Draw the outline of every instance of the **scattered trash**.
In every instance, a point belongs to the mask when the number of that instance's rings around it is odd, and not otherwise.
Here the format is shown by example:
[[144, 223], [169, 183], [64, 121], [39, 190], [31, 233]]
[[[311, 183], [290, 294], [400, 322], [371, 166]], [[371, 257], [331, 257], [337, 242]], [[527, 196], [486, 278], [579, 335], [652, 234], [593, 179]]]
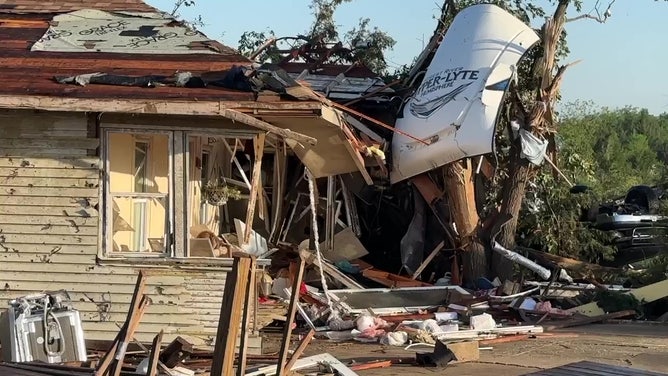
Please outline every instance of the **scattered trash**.
[[470, 317], [470, 325], [472, 329], [480, 331], [485, 330], [491, 330], [496, 328], [496, 323], [491, 315], [486, 313], [484, 313], [479, 315]]

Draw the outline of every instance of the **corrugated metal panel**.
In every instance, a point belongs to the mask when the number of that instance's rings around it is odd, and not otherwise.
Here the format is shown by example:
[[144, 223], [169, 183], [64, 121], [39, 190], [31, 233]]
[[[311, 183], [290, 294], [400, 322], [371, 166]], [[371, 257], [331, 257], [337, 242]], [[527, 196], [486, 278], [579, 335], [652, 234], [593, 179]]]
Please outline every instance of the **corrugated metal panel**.
[[[87, 122], [84, 114], [37, 113], [25, 111], [0, 112], [0, 124], [3, 134], [2, 142], [14, 144], [12, 149], [0, 148], [0, 309], [4, 308], [8, 300], [35, 292], [64, 289], [69, 292], [84, 321], [84, 329], [88, 340], [112, 340], [126, 317], [137, 274], [136, 265], [106, 265], [97, 263], [98, 237], [98, 213], [95, 207], [99, 197], [98, 158], [87, 155], [87, 147], [96, 143], [87, 137]], [[196, 344], [205, 345], [215, 336], [226, 275], [229, 270], [227, 266], [201, 268], [146, 265], [150, 267], [147, 291], [153, 303], [148, 309], [135, 336], [139, 340], [148, 342], [163, 328], [166, 342], [181, 334]], [[51, 138], [47, 133], [61, 140], [56, 148], [47, 146]], [[80, 147], [68, 146], [67, 139], [74, 145], [81, 139]]]
[[[354, 99], [366, 94], [381, 89], [386, 83], [380, 78], [370, 77], [331, 76], [319, 74], [310, 74], [290, 73], [291, 77], [308, 83], [309, 87], [316, 91], [321, 92], [326, 94], [328, 98], [337, 99]], [[386, 88], [376, 95], [378, 97], [385, 95], [391, 95], [395, 92], [390, 88]]]
[[625, 367], [622, 367], [586, 361], [581, 362], [573, 363], [559, 367], [532, 373], [529, 375], [544, 376], [626, 376], [665, 376], [666, 374]]

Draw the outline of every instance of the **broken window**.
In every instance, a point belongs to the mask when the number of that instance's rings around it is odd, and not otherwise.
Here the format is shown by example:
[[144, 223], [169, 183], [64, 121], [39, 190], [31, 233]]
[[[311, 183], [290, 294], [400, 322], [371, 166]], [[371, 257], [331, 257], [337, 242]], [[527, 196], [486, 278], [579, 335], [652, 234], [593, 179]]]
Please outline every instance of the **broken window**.
[[105, 133], [106, 147], [106, 160], [107, 182], [105, 192], [105, 201], [107, 209], [107, 218], [111, 219], [106, 225], [107, 251], [114, 254], [168, 255], [169, 251], [171, 184], [171, 135], [167, 133], [151, 133], [109, 131]]
[[211, 135], [188, 134], [188, 179], [189, 183], [188, 200], [190, 228], [189, 255], [193, 257], [229, 257], [229, 249], [225, 246], [231, 242], [236, 243], [236, 231], [233, 218], [241, 218], [245, 215], [249, 189], [249, 166], [244, 167], [237, 157], [244, 154], [245, 140]]
[[[230, 257], [230, 244], [238, 244], [237, 237], [240, 228], [244, 228], [249, 195], [253, 156], [252, 134], [229, 136], [220, 133], [206, 134], [174, 130], [149, 130], [145, 128], [117, 128], [103, 128], [103, 145], [105, 164], [104, 203], [104, 256], [113, 257], [151, 256], [156, 257]], [[266, 193], [260, 201], [264, 208], [263, 216], [267, 213]]]

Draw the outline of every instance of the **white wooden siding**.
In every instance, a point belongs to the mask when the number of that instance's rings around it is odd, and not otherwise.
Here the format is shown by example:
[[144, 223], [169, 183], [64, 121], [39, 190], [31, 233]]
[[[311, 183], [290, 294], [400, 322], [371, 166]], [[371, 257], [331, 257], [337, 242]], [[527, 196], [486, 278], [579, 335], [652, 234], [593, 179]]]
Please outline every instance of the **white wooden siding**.
[[91, 157], [89, 151], [99, 146], [98, 139], [87, 138], [87, 120], [84, 114], [52, 113], [37, 113], [26, 111], [2, 111], [0, 115], [0, 257], [0, 310], [13, 298], [42, 291], [65, 289], [70, 293], [76, 307], [82, 314], [86, 336], [90, 340], [112, 340], [118, 331], [117, 325], [125, 320], [137, 274], [137, 267], [149, 266], [148, 291], [152, 302], [136, 334], [137, 340], [148, 341], [163, 328], [166, 332], [165, 343], [180, 334], [197, 344], [209, 344], [215, 333], [227, 269], [223, 267], [202, 269], [144, 265], [113, 265], [97, 262], [99, 223], [98, 202], [101, 179], [98, 165], [102, 165], [98, 157]]

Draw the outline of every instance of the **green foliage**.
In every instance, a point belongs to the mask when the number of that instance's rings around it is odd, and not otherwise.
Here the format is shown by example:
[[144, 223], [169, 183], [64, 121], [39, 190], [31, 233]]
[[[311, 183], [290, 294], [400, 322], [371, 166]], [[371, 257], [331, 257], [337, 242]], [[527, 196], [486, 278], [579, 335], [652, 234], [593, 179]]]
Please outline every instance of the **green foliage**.
[[[358, 25], [341, 36], [334, 20], [334, 14], [338, 6], [352, 0], [313, 0], [309, 6], [313, 15], [313, 22], [308, 31], [303, 35], [286, 38], [280, 38], [255, 59], [265, 62], [277, 62], [283, 59], [288, 51], [309, 45], [308, 49], [312, 59], [329, 63], [351, 64], [359, 62], [366, 66], [376, 73], [382, 75], [388, 74], [387, 69], [387, 63], [384, 58], [385, 52], [392, 49], [396, 42], [390, 35], [376, 27], [371, 27], [369, 18], [360, 19]], [[240, 37], [238, 50], [248, 57], [270, 38], [276, 38], [273, 31], [260, 32], [256, 31], [247, 31]], [[326, 55], [324, 48], [331, 48], [334, 47], [336, 51], [330, 55]]]
[[542, 168], [528, 190], [520, 220], [518, 244], [540, 249], [553, 253], [592, 262], [596, 262], [614, 256], [614, 251], [610, 245], [610, 236], [594, 229], [579, 221], [582, 210], [622, 196], [633, 185], [655, 185], [663, 183], [667, 175], [665, 166], [668, 161], [668, 115], [652, 116], [645, 110], [633, 108], [615, 109], [597, 108], [590, 102], [577, 102], [566, 105], [562, 113], [564, 119], [560, 122], [558, 142], [559, 152], [558, 165], [572, 181], [591, 187], [591, 193], [575, 195], [569, 192], [567, 184], [548, 167]]
[[352, 0], [313, 0], [309, 6], [313, 14], [314, 18], [309, 34], [307, 35], [313, 39], [325, 41], [339, 41], [339, 36], [338, 31], [334, 19], [334, 14], [337, 7], [343, 3], [347, 3]]
[[[522, 246], [538, 249], [551, 253], [591, 262], [597, 262], [603, 259], [611, 259], [615, 253], [614, 248], [608, 245], [611, 239], [609, 234], [593, 229], [580, 221], [582, 211], [600, 203], [600, 197], [595, 192], [577, 195], [570, 194], [568, 187], [560, 176], [557, 176], [547, 167], [539, 172], [537, 176], [527, 189], [527, 195], [524, 201], [518, 229], [519, 238], [516, 242]], [[562, 150], [559, 160], [561, 169], [572, 178], [576, 176], [583, 177], [590, 177], [594, 175], [593, 164], [575, 152], [567, 150]]]
[[643, 306], [645, 302], [638, 299], [634, 296], [630, 294], [613, 291], [600, 291], [595, 294], [594, 300], [601, 309], [606, 312], [616, 312], [628, 310], [635, 310], [638, 316], [643, 316], [644, 313]]
[[369, 28], [370, 18], [359, 19], [359, 25], [347, 32], [344, 39], [347, 44], [353, 47], [352, 52], [352, 60], [361, 62], [374, 72], [379, 73], [385, 73], [387, 69], [387, 64], [384, 58], [384, 52], [391, 49], [395, 45], [396, 41], [386, 33], [375, 27]]
[[[241, 54], [248, 57], [250, 56], [261, 46], [268, 40], [276, 37], [273, 30], [269, 30], [265, 31], [247, 31], [242, 34], [238, 43], [238, 49]], [[275, 45], [268, 46], [264, 53], [264, 58], [266, 62], [276, 63], [281, 59], [281, 55], [277, 52], [279, 48]]]
[[656, 116], [650, 115], [647, 110], [628, 107], [616, 110], [592, 108], [590, 104], [575, 103], [567, 107], [559, 130], [564, 149], [576, 152], [592, 164], [593, 174], [588, 177], [579, 177], [581, 182], [588, 184], [605, 197], [622, 196], [630, 186], [641, 184], [652, 185], [659, 184], [666, 175], [666, 162], [668, 162], [668, 116], [664, 115]]

